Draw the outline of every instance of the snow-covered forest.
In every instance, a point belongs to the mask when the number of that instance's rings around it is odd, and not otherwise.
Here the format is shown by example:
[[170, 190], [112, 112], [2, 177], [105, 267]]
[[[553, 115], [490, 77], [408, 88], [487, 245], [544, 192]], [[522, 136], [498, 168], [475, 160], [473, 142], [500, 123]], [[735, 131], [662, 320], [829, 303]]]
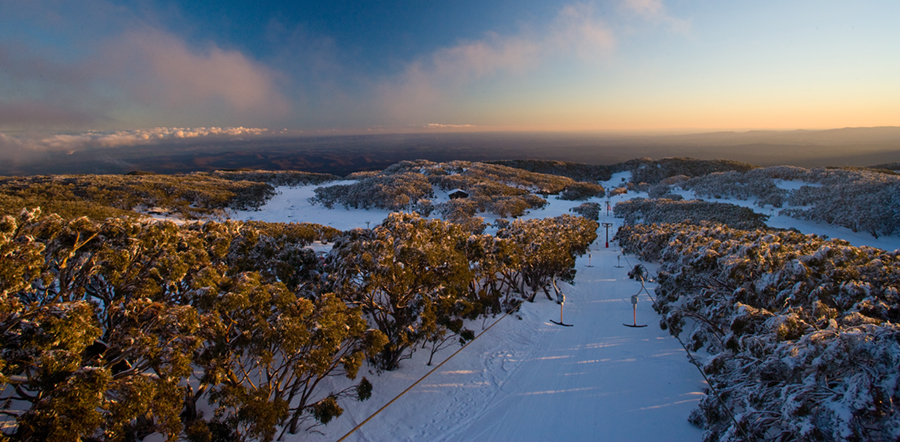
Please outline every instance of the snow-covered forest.
[[[617, 287], [609, 293], [656, 285], [644, 293], [660, 317], [659, 326], [683, 341], [709, 382], [705, 395], [680, 419], [704, 430], [704, 440], [896, 440], [900, 426], [900, 367], [898, 230], [900, 223], [900, 177], [887, 171], [777, 167], [761, 169], [740, 162], [679, 159], [641, 159], [610, 166], [531, 161], [487, 163], [414, 161], [345, 177], [297, 172], [231, 171], [182, 175], [0, 177], [0, 287], [4, 291], [0, 311], [0, 411], [4, 435], [14, 440], [273, 440], [336, 439], [347, 409], [357, 422], [365, 400], [387, 401], [379, 387], [392, 391], [413, 360], [431, 367], [508, 313], [521, 320], [503, 324], [505, 332], [538, 339], [536, 308], [553, 307], [591, 309], [591, 287]], [[768, 226], [776, 218], [821, 223], [832, 239]], [[647, 280], [627, 282], [621, 259], [643, 260]], [[867, 234], [885, 248], [858, 247], [840, 239], [844, 231]], [[612, 249], [598, 248], [601, 218], [617, 237]], [[606, 329], [585, 320], [579, 326], [592, 336]], [[484, 372], [496, 380], [498, 367], [522, 363], [506, 359]], [[574, 391], [588, 391], [605, 380], [592, 378], [590, 386], [565, 384]], [[514, 354], [515, 341], [497, 340]], [[453, 190], [463, 190], [465, 198], [449, 198]], [[680, 362], [694, 370], [682, 350]]]
[[890, 252], [868, 247], [853, 247], [845, 241], [784, 231], [732, 229], [722, 225], [665, 224], [625, 226], [617, 233], [624, 252], [639, 255], [643, 260], [661, 262], [653, 308], [662, 315], [660, 326], [683, 338], [693, 352], [703, 348], [711, 355], [701, 367], [710, 380], [711, 391], [691, 416], [692, 422], [707, 430], [705, 440], [804, 440], [829, 441], [852, 440], [896, 440], [900, 433], [900, 414], [896, 404], [900, 358], [900, 294], [900, 261], [897, 250]]
[[781, 212], [789, 216], [848, 228], [855, 232], [865, 232], [875, 236], [895, 234], [900, 227], [900, 178], [894, 173], [861, 169], [811, 169], [781, 166], [753, 170], [743, 173], [735, 171], [711, 174], [681, 182], [676, 186], [692, 191], [699, 196], [715, 198], [735, 198], [741, 200], [756, 199], [755, 204], [761, 207], [767, 205], [777, 208], [785, 207]]

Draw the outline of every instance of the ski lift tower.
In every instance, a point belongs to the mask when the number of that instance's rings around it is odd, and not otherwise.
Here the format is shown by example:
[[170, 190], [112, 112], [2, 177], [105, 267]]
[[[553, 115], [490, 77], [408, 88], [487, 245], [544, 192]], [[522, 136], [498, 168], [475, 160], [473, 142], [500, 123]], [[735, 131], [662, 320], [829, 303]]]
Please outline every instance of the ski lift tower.
[[610, 247], [609, 246], [609, 234], [608, 236], [609, 227], [613, 226], [613, 223], [604, 222], [603, 224], [602, 222], [602, 226], [606, 228], [606, 248]]

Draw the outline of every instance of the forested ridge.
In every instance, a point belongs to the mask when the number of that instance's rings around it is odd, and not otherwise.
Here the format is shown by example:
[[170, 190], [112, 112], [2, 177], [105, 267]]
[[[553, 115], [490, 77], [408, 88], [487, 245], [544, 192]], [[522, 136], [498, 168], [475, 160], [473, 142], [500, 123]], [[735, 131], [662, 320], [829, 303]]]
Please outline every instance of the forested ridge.
[[[377, 208], [391, 210], [413, 210], [427, 217], [434, 210], [445, 219], [464, 223], [481, 212], [492, 213], [502, 217], [520, 217], [528, 210], [538, 209], [548, 204], [540, 195], [558, 194], [562, 199], [581, 200], [605, 195], [604, 188], [595, 182], [582, 182], [563, 176], [533, 172], [501, 165], [461, 161], [438, 163], [422, 160], [401, 162], [380, 172], [361, 174], [357, 183], [318, 188], [312, 201], [330, 208], [338, 204], [348, 208]], [[446, 191], [463, 190], [469, 195], [465, 198], [433, 204], [434, 188]]]
[[226, 209], [256, 209], [275, 194], [274, 186], [293, 186], [307, 184], [318, 184], [339, 178], [332, 175], [285, 171], [215, 171], [217, 172], [170, 175], [136, 172], [124, 175], [65, 175], [14, 177], [0, 177], [0, 214], [15, 215], [24, 208], [42, 207], [46, 213], [55, 213], [63, 217], [86, 216], [93, 219], [103, 219], [107, 217], [136, 216], [151, 209], [159, 210], [187, 219], [223, 217]]

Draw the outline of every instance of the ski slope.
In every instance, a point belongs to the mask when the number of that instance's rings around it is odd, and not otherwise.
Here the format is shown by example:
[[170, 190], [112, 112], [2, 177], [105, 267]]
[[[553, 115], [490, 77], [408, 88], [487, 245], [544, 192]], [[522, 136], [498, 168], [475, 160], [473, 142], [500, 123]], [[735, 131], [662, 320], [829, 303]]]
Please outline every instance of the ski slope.
[[[457, 441], [639, 440], [698, 441], [702, 432], [687, 422], [688, 414], [702, 396], [703, 379], [687, 359], [680, 344], [657, 326], [658, 317], [652, 310], [648, 295], [641, 294], [637, 308], [638, 322], [650, 325], [644, 328], [624, 327], [634, 321], [630, 297], [641, 289], [640, 283], [627, 278], [627, 267], [616, 268], [618, 250], [601, 248], [592, 252], [592, 267], [587, 267], [588, 258], [579, 259], [576, 285], [561, 284], [566, 297], [562, 319], [573, 327], [562, 327], [549, 321], [560, 319], [559, 305], [540, 294], [534, 303], [525, 303], [518, 314], [507, 316], [421, 383], [346, 439], [352, 441]], [[346, 403], [344, 416], [320, 430], [325, 433], [310, 440], [337, 440], [432, 368], [425, 366], [427, 352], [419, 351], [396, 372], [384, 373], [373, 380], [378, 395], [363, 403]], [[434, 359], [446, 359], [454, 350], [446, 350]], [[480, 322], [473, 324], [480, 333]]]
[[[365, 402], [341, 401], [345, 415], [305, 433], [286, 436], [284, 440], [335, 441], [346, 435], [346, 441], [534, 441], [579, 440], [630, 441], [700, 441], [703, 432], [686, 421], [690, 413], [704, 393], [705, 382], [676, 339], [658, 327], [659, 317], [652, 309], [649, 296], [642, 291], [636, 310], [637, 322], [649, 327], [633, 328], [622, 326], [633, 321], [631, 297], [642, 289], [639, 282], [627, 278], [627, 271], [637, 263], [634, 257], [622, 256], [614, 241], [606, 248], [605, 230], [602, 226], [589, 255], [578, 258], [575, 285], [560, 284], [567, 300], [563, 306], [563, 320], [574, 327], [562, 327], [549, 321], [560, 319], [560, 305], [540, 294], [512, 315], [471, 322], [466, 326], [479, 333], [496, 321], [500, 321], [421, 382], [351, 434], [346, 434], [430, 371], [427, 350], [418, 351], [396, 371], [379, 373], [364, 369], [359, 373], [368, 377], [374, 385], [373, 397]], [[308, 204], [314, 186], [285, 188], [259, 211], [234, 213], [232, 218], [282, 222], [312, 222], [345, 229], [378, 225], [388, 212], [336, 208], [331, 210]], [[809, 226], [779, 215], [774, 222], [798, 227], [801, 231], [843, 238], [850, 230], [820, 225]], [[551, 199], [547, 208], [529, 213], [523, 218], [554, 217], [581, 203]], [[874, 241], [888, 251], [900, 245], [900, 238], [892, 237]], [[609, 231], [610, 239], [622, 222], [603, 211], [600, 221], [614, 224]], [[459, 347], [455, 346], [435, 354], [435, 366], [451, 356]], [[850, 234], [850, 243], [872, 245], [873, 239]], [[349, 385], [350, 380], [334, 379], [322, 391]], [[617, 201], [646, 195], [631, 193], [611, 198], [613, 206]], [[613, 188], [624, 176], [615, 175], [604, 187]], [[749, 206], [749, 202], [724, 200]], [[645, 263], [654, 275], [654, 266]], [[653, 294], [653, 283], [646, 285]], [[604, 205], [606, 199], [594, 199]]]

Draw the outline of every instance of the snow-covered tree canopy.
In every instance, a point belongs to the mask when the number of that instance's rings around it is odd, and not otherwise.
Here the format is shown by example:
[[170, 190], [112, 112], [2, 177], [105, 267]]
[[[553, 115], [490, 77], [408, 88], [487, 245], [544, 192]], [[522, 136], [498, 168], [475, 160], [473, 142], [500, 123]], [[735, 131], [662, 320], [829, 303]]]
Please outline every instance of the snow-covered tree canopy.
[[600, 209], [600, 204], [595, 202], [586, 202], [569, 210], [580, 215], [590, 220], [598, 221], [601, 210]]
[[714, 173], [730, 171], [745, 172], [758, 167], [753, 165], [729, 160], [702, 160], [691, 158], [665, 158], [654, 160], [647, 158], [641, 158], [627, 161], [610, 167], [614, 171], [630, 171], [632, 175], [632, 180], [635, 184], [644, 183], [651, 185], [657, 184], [667, 178], [681, 175], [691, 177], [703, 176]]
[[[401, 162], [380, 172], [357, 175], [359, 181], [352, 184], [316, 188], [316, 195], [311, 201], [330, 208], [337, 204], [350, 208], [378, 208], [390, 210], [414, 211], [426, 216], [434, 209], [446, 219], [462, 222], [480, 212], [493, 213], [501, 217], [520, 217], [526, 210], [544, 207], [548, 202], [536, 194], [560, 194], [563, 199], [584, 199], [604, 195], [604, 188], [596, 183], [578, 182], [566, 177], [532, 172], [499, 165], [464, 161], [437, 163], [421, 160]], [[434, 198], [432, 187], [447, 191], [458, 189], [465, 191], [469, 197], [432, 205], [430, 198]]]
[[706, 396], [690, 420], [706, 429], [706, 441], [770, 440], [834, 441], [857, 440], [896, 440], [900, 435], [900, 328], [900, 254], [867, 247], [852, 247], [846, 242], [786, 231], [736, 230], [717, 224], [691, 225], [687, 224], [637, 225], [620, 228], [617, 237], [624, 252], [637, 254], [641, 259], [661, 262], [654, 308], [664, 316], [659, 325], [677, 336], [684, 335], [692, 351], [705, 347], [711, 356], [702, 367], [719, 396]]
[[[736, 171], [710, 174], [676, 184], [681, 188], [692, 190], [699, 196], [714, 198], [736, 198], [741, 200], [756, 199], [755, 205], [762, 207], [768, 205], [778, 208], [788, 205], [780, 214], [844, 227], [856, 231], [868, 232], [874, 236], [891, 235], [900, 231], [900, 175], [868, 169], [837, 169], [821, 168], [809, 170], [797, 167], [779, 166], [742, 172]], [[779, 182], [792, 181], [801, 183], [800, 187], [792, 190], [779, 187]]]
[[[246, 224], [238, 222], [191, 224], [180, 227], [171, 222], [141, 222], [126, 218], [110, 218], [101, 222], [82, 217], [67, 220], [35, 210], [0, 218], [0, 402], [5, 435], [22, 440], [134, 439], [157, 431], [173, 440], [184, 434], [201, 439], [212, 433], [271, 440], [277, 424], [293, 431], [313, 414], [320, 421], [341, 413], [334, 400], [341, 396], [366, 397], [366, 380], [362, 390], [322, 392], [320, 380], [330, 376], [355, 377], [360, 364], [384, 345], [384, 336], [368, 327], [360, 312], [324, 292], [319, 261], [302, 244], [334, 235], [323, 226]], [[216, 413], [202, 416], [196, 408], [203, 402]]]
[[48, 213], [55, 213], [67, 218], [86, 216], [93, 219], [126, 216], [135, 217], [150, 210], [158, 210], [180, 216], [184, 219], [223, 217], [226, 209], [252, 210], [259, 207], [276, 193], [273, 185], [319, 183], [335, 178], [329, 175], [308, 174], [301, 172], [258, 172], [223, 172], [164, 175], [141, 173], [125, 175], [70, 175], [15, 177], [0, 177], [0, 215], [16, 215], [25, 207], [42, 207]]
[[618, 202], [613, 209], [615, 217], [624, 218], [625, 224], [634, 224], [639, 222], [648, 224], [659, 223], [680, 223], [699, 224], [706, 221], [716, 222], [728, 225], [735, 228], [749, 229], [764, 228], [767, 215], [759, 214], [750, 209], [731, 204], [710, 202], [695, 200], [688, 201], [667, 199], [652, 199], [636, 198], [631, 200]]

